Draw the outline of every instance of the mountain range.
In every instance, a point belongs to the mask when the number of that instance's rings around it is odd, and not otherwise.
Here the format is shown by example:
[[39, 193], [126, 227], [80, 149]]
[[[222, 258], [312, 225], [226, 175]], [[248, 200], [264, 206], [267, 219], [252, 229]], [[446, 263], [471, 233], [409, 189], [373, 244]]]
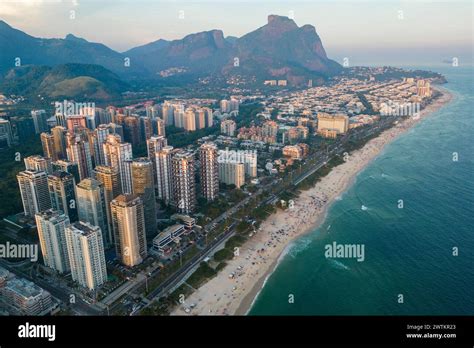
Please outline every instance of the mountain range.
[[32, 95], [57, 99], [70, 98], [101, 100], [107, 100], [120, 97], [122, 91], [128, 90], [129, 85], [112, 72], [99, 65], [87, 64], [67, 63], [69, 64], [62, 64], [51, 67], [42, 65], [28, 65], [9, 70], [2, 79], [1, 88], [10, 94], [21, 95]]
[[[291, 85], [304, 84], [309, 78], [322, 79], [340, 72], [343, 68], [337, 63], [329, 59], [314, 26], [304, 25], [300, 27], [290, 18], [270, 14], [267, 24], [239, 38], [233, 37], [225, 37], [221, 30], [211, 30], [188, 35], [181, 39], [168, 41], [162, 39], [134, 48], [122, 53], [115, 51], [100, 43], [94, 43], [70, 34], [63, 39], [52, 39], [36, 38], [10, 26], [5, 21], [0, 21], [0, 75], [4, 76], [0, 89], [4, 84], [6, 75], [10, 87], [17, 77], [25, 78], [39, 72], [38, 68], [32, 71], [15, 73], [10, 70], [24, 70], [24, 66], [41, 66], [54, 67], [59, 65], [74, 64], [68, 66], [68, 77], [72, 75], [89, 77], [107, 84], [107, 79], [101, 80], [90, 74], [99, 72], [90, 67], [80, 70], [80, 64], [97, 65], [111, 71], [110, 75], [101, 70], [102, 77], [112, 75], [115, 86], [124, 87], [126, 83], [117, 83], [118, 76], [122, 80], [145, 79], [161, 79], [177, 74], [193, 78], [215, 75], [227, 75], [255, 76], [257, 80], [276, 79], [287, 79]], [[76, 68], [89, 75], [79, 75], [72, 73], [71, 68]], [[51, 89], [44, 84], [51, 79], [47, 79], [42, 81], [43, 91]], [[48, 73], [56, 73], [49, 69]]]

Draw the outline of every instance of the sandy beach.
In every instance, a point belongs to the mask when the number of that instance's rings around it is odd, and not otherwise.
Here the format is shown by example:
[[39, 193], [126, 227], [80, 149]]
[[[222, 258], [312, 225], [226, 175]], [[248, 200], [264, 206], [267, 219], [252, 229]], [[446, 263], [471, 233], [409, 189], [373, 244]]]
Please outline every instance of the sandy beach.
[[[175, 308], [171, 315], [245, 315], [263, 286], [265, 281], [275, 268], [281, 256], [294, 240], [306, 233], [314, 230], [324, 221], [327, 210], [335, 199], [351, 186], [357, 175], [373, 160], [378, 156], [385, 146], [403, 133], [451, 100], [452, 96], [448, 91], [437, 89], [442, 95], [422, 111], [419, 117], [412, 117], [383, 132], [380, 136], [371, 140], [362, 148], [351, 153], [346, 162], [334, 168], [328, 175], [324, 177], [312, 188], [302, 192], [298, 198], [294, 200], [294, 208], [285, 210], [280, 209], [265, 220], [257, 233], [240, 248], [240, 255], [227, 262], [227, 266], [215, 277], [206, 283], [185, 299], [185, 303]], [[183, 310], [192, 306], [191, 312], [187, 313]], [[233, 278], [228, 276], [234, 274]]]

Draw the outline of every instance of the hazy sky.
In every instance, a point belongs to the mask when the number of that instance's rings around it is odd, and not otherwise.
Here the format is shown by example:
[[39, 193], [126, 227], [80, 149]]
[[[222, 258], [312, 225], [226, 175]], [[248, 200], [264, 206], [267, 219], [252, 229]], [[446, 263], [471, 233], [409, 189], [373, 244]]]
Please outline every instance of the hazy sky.
[[[471, 0], [419, 1], [398, 1], [382, 0], [374, 1], [344, 0], [321, 1], [221, 0], [194, 1], [124, 0], [0, 0], [0, 18], [16, 28], [38, 37], [63, 37], [69, 33], [96, 42], [101, 42], [116, 50], [121, 51], [162, 38], [167, 39], [178, 39], [190, 33], [213, 29], [222, 29], [225, 36], [240, 36], [265, 24], [268, 14], [293, 15], [297, 25], [311, 24], [315, 26], [330, 57], [340, 61], [347, 56], [352, 64], [414, 64], [423, 65], [434, 64], [457, 57], [461, 64], [472, 64], [473, 46], [473, 5]], [[75, 18], [71, 19], [72, 10]]]

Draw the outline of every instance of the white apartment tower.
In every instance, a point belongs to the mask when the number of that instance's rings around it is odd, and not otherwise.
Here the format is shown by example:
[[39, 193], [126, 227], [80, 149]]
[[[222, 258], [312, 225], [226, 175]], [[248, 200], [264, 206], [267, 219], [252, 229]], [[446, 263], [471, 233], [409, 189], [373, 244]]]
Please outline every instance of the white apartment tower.
[[149, 139], [147, 141], [147, 151], [148, 157], [153, 164], [154, 185], [156, 186], [157, 184], [156, 167], [156, 154], [157, 152], [162, 150], [166, 145], [167, 147], [167, 139], [163, 136], [157, 135], [159, 136], [153, 136]]
[[85, 222], [77, 222], [66, 227], [65, 232], [67, 246], [72, 277], [72, 279], [90, 290], [95, 290], [107, 281], [107, 273], [102, 234], [100, 228]]
[[196, 118], [194, 109], [190, 108], [189, 108], [185, 110], [182, 127], [183, 128], [188, 131], [194, 131], [197, 129], [196, 124]]
[[46, 266], [61, 273], [65, 273], [70, 270], [70, 266], [65, 235], [65, 229], [70, 223], [69, 218], [64, 213], [51, 209], [35, 214], [35, 216], [39, 239], [44, 262]]
[[173, 154], [177, 151], [171, 146], [165, 146], [163, 149], [155, 153], [156, 178], [158, 198], [163, 201], [167, 205], [171, 205], [173, 197], [172, 180], [172, 170], [171, 161]]
[[213, 200], [217, 197], [219, 190], [219, 182], [218, 159], [218, 155], [217, 146], [211, 142], [207, 142], [200, 146], [199, 153], [199, 157], [201, 166], [200, 169], [200, 174], [201, 192], [203, 196], [209, 201]]
[[51, 202], [48, 189], [47, 174], [43, 171], [35, 171], [28, 170], [17, 173], [17, 178], [20, 190], [25, 215], [33, 217], [37, 213], [51, 208]]
[[194, 157], [193, 153], [182, 150], [174, 155], [171, 160], [172, 168], [172, 179], [173, 195], [172, 204], [179, 212], [188, 214], [194, 212], [196, 205], [195, 176], [195, 170]]
[[219, 161], [219, 180], [224, 183], [228, 185], [234, 184], [236, 188], [240, 188], [245, 182], [245, 168], [244, 164], [234, 161]]
[[94, 153], [95, 165], [104, 165], [106, 164], [103, 144], [105, 144], [108, 135], [112, 133], [110, 125], [104, 124], [100, 124], [94, 131], [95, 142], [94, 143]]

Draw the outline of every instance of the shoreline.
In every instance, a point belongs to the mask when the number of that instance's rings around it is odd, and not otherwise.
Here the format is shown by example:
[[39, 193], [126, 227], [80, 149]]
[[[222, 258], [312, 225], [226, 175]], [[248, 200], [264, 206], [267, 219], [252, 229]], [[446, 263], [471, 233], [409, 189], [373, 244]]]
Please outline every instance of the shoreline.
[[[361, 148], [352, 152], [347, 161], [335, 167], [314, 186], [304, 191], [294, 200], [296, 206], [292, 209], [280, 210], [270, 216], [262, 223], [258, 232], [241, 246], [240, 256], [227, 261], [225, 268], [185, 299], [185, 304], [174, 308], [171, 315], [186, 315], [184, 309], [193, 304], [193, 308], [188, 315], [247, 315], [258, 297], [266, 282], [297, 239], [319, 228], [325, 221], [329, 210], [333, 203], [351, 187], [360, 173], [374, 160], [381, 154], [385, 146], [452, 100], [454, 95], [444, 88], [436, 88], [442, 95], [422, 110], [418, 118], [410, 118], [386, 130], [376, 137], [370, 140]], [[232, 278], [228, 277], [231, 273], [236, 275]]]
[[[247, 315], [263, 289], [266, 282], [276, 269], [280, 263], [293, 246], [296, 241], [312, 231], [320, 228], [326, 220], [328, 214], [330, 209], [339, 196], [334, 196], [326, 203], [319, 214], [316, 222], [311, 226], [304, 230], [287, 244], [286, 246], [261, 278], [257, 282], [254, 287], [242, 300], [234, 315]], [[355, 182], [358, 172], [354, 177], [347, 181], [341, 189], [341, 196]], [[321, 179], [316, 185], [322, 181]], [[309, 191], [316, 187], [312, 187]]]

